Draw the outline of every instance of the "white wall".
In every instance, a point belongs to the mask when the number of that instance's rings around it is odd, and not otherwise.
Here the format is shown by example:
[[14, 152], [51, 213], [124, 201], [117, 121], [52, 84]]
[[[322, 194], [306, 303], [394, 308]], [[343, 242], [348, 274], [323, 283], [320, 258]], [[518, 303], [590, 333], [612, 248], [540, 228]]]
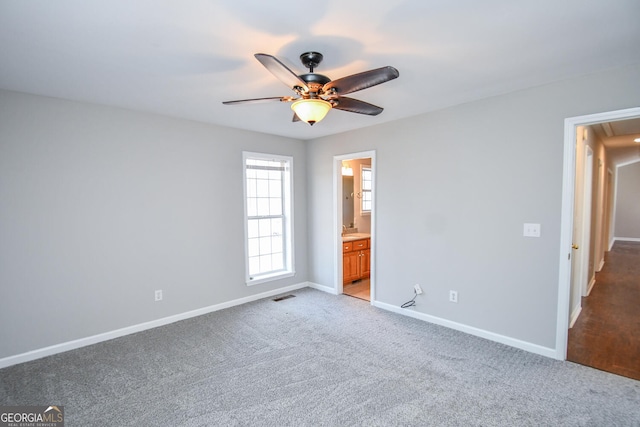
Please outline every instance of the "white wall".
[[616, 239], [640, 239], [640, 161], [632, 164], [621, 166], [617, 168], [617, 187], [615, 214], [615, 235]]
[[[334, 155], [371, 150], [377, 150], [376, 254], [376, 299], [382, 303], [398, 306], [413, 296], [413, 284], [420, 283], [425, 291], [411, 310], [550, 349], [555, 348], [558, 285], [563, 153], [563, 123], [565, 118], [640, 105], [640, 94], [636, 88], [640, 77], [640, 67], [635, 66], [570, 80], [475, 102], [361, 130], [310, 141], [308, 148], [310, 235], [310, 281], [334, 287], [332, 161]], [[542, 223], [542, 238], [523, 238], [522, 234], [524, 222]], [[459, 304], [448, 303], [449, 289], [459, 291]]]
[[[82, 338], [307, 281], [307, 237], [305, 144], [299, 141], [126, 110], [0, 91], [0, 358]], [[249, 287], [244, 282], [242, 150], [290, 155], [294, 157], [295, 243], [296, 277]], [[163, 289], [165, 299], [157, 304], [153, 299], [155, 289]]]

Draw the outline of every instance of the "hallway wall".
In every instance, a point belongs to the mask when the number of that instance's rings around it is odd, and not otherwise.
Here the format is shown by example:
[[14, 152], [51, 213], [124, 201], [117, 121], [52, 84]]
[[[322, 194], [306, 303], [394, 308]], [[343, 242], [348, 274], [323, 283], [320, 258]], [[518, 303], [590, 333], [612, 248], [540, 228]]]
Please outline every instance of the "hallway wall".
[[622, 240], [640, 240], [640, 162], [636, 162], [628, 165], [617, 167], [617, 187], [615, 213], [615, 238]]

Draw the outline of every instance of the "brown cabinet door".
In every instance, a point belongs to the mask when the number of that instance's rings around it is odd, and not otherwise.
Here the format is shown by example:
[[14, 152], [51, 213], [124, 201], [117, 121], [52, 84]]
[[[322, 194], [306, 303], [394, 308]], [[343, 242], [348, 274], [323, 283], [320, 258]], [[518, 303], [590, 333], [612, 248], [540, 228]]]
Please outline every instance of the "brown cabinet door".
[[359, 255], [359, 251], [352, 252], [348, 252], [343, 254], [343, 284], [349, 283], [359, 278], [359, 263], [361, 258]]
[[362, 278], [366, 278], [370, 277], [370, 249], [368, 249], [360, 251], [360, 277]]

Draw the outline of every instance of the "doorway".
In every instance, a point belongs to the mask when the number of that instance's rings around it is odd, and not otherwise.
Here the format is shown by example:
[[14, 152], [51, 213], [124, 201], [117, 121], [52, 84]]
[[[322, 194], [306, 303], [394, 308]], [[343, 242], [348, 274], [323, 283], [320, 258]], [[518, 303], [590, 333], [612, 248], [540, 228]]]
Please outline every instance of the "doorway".
[[[565, 119], [564, 148], [563, 186], [560, 251], [559, 288], [557, 314], [556, 353], [556, 359], [567, 360], [569, 328], [573, 315], [572, 311], [574, 299], [572, 293], [572, 258], [576, 253], [572, 248], [574, 236], [574, 221], [576, 168], [576, 136], [580, 127], [621, 120], [640, 118], [640, 108], [629, 109], [569, 118]], [[610, 201], [611, 194], [607, 197]], [[590, 248], [585, 248], [587, 252]]]
[[376, 164], [375, 151], [366, 151], [334, 156], [334, 264], [335, 290], [337, 294], [344, 294], [368, 301], [372, 304], [375, 300], [375, 222]]

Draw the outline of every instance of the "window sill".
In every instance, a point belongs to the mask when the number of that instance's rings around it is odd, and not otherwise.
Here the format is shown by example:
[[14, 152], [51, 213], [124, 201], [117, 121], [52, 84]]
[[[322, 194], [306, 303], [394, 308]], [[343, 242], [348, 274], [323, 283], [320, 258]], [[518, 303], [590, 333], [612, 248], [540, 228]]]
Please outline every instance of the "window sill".
[[246, 283], [247, 286], [251, 286], [263, 283], [269, 282], [294, 276], [296, 272], [290, 271], [286, 271], [284, 272], [280, 272], [258, 276], [251, 280], [247, 280]]

